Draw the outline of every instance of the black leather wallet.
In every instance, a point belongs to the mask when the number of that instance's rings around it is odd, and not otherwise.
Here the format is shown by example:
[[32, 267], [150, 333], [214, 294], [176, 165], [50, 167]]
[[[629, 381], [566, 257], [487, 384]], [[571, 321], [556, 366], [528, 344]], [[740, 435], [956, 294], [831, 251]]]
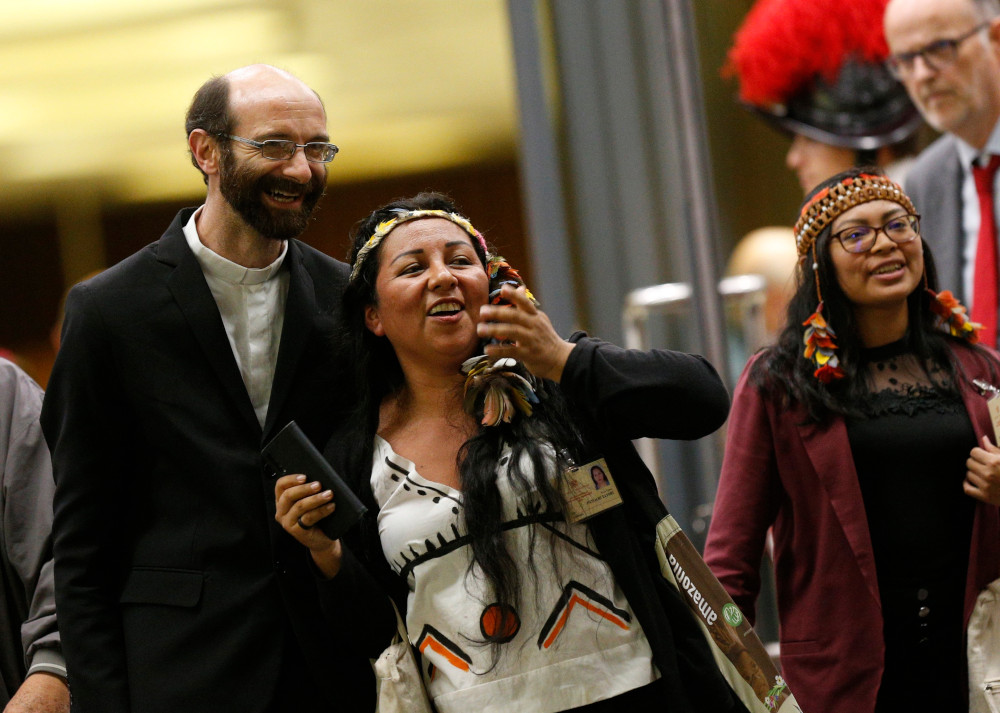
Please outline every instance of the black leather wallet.
[[285, 426], [262, 450], [262, 456], [267, 464], [273, 468], [277, 478], [289, 474], [305, 474], [309, 481], [319, 481], [323, 490], [329, 489], [334, 493], [335, 511], [316, 523], [330, 539], [337, 539], [359, 521], [367, 509], [359, 499], [296, 424], [293, 420]]

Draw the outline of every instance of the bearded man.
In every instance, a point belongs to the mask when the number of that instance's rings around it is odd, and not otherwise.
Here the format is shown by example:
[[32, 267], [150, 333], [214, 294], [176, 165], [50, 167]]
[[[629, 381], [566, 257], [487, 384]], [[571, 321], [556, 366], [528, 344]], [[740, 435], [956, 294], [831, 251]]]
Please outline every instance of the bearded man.
[[339, 644], [342, 631], [325, 623], [319, 609], [319, 582], [302, 551], [274, 520], [274, 481], [260, 459], [260, 447], [293, 418], [321, 446], [339, 419], [335, 406], [351, 398], [331, 346], [340, 322], [340, 302], [348, 267], [297, 241], [326, 186], [327, 164], [337, 152], [327, 133], [325, 108], [317, 94], [296, 77], [270, 66], [253, 65], [207, 81], [196, 93], [185, 124], [192, 161], [204, 176], [208, 194], [202, 207], [182, 210], [158, 241], [72, 290], [68, 298], [61, 346], [44, 403], [42, 426], [52, 452], [56, 482], [54, 533], [56, 596], [75, 712], [127, 713], [325, 711], [374, 708], [374, 684], [369, 663]]

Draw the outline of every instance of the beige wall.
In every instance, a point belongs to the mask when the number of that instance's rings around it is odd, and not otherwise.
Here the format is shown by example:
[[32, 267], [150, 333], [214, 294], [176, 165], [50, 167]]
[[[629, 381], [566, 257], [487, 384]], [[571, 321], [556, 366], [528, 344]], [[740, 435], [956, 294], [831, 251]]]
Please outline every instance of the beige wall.
[[694, 0], [694, 5], [698, 27], [702, 79], [708, 120], [707, 128], [720, 215], [720, 243], [727, 253], [741, 236], [755, 228], [767, 225], [792, 225], [802, 196], [796, 178], [783, 164], [790, 142], [788, 138], [736, 103], [737, 84], [735, 78], [723, 79], [720, 74], [734, 33], [753, 4], [752, 0]]

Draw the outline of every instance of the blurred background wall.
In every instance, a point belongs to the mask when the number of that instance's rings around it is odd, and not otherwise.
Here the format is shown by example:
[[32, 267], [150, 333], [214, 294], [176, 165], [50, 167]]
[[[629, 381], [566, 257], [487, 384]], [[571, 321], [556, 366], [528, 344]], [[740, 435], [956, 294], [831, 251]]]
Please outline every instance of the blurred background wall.
[[[541, 280], [552, 301], [584, 289], [580, 272], [535, 263], [523, 196], [523, 158], [519, 116], [531, 108], [519, 103], [511, 6], [502, 0], [162, 0], [38, 0], [28, 4], [3, 1], [5, 21], [0, 27], [0, 342], [44, 386], [53, 356], [52, 333], [65, 289], [81, 277], [116, 262], [157, 238], [179, 207], [200, 203], [204, 184], [186, 156], [183, 116], [194, 90], [208, 77], [251, 62], [266, 61], [298, 74], [325, 98], [331, 138], [342, 150], [330, 168], [329, 191], [304, 239], [320, 249], [342, 258], [350, 225], [380, 203], [425, 189], [448, 191], [503, 253], [537, 282], [536, 273], [564, 275], [568, 281]], [[695, 43], [717, 213], [715, 242], [720, 266], [737, 238], [758, 225], [790, 222], [798, 202], [798, 188], [782, 164], [788, 141], [733, 103], [734, 85], [719, 75], [732, 34], [751, 4], [751, 0], [697, 0], [686, 31]], [[630, 51], [634, 37], [599, 30], [580, 11], [630, 18], [644, 6], [668, 7], [679, 0], [585, 0], [576, 3], [530, 2], [530, 11], [542, 20], [542, 72], [569, 75], [564, 63], [592, 52]], [[592, 47], [564, 47], [578, 22], [589, 22]], [[596, 329], [593, 309], [581, 309], [567, 317], [568, 326]], [[553, 114], [553, 136], [566, 133], [565, 100], [549, 97], [560, 109]], [[678, 279], [668, 265], [648, 272], [654, 282]], [[578, 228], [569, 206], [568, 231]], [[610, 243], [628, 238], [609, 234]]]

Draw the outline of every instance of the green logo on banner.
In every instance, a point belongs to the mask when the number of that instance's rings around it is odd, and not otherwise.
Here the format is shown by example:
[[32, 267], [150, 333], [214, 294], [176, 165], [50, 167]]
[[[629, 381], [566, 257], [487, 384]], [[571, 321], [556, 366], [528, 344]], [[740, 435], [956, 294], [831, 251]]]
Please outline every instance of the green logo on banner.
[[722, 612], [723, 616], [729, 625], [733, 627], [738, 627], [743, 621], [743, 615], [739, 608], [734, 603], [728, 603], [723, 606]]

